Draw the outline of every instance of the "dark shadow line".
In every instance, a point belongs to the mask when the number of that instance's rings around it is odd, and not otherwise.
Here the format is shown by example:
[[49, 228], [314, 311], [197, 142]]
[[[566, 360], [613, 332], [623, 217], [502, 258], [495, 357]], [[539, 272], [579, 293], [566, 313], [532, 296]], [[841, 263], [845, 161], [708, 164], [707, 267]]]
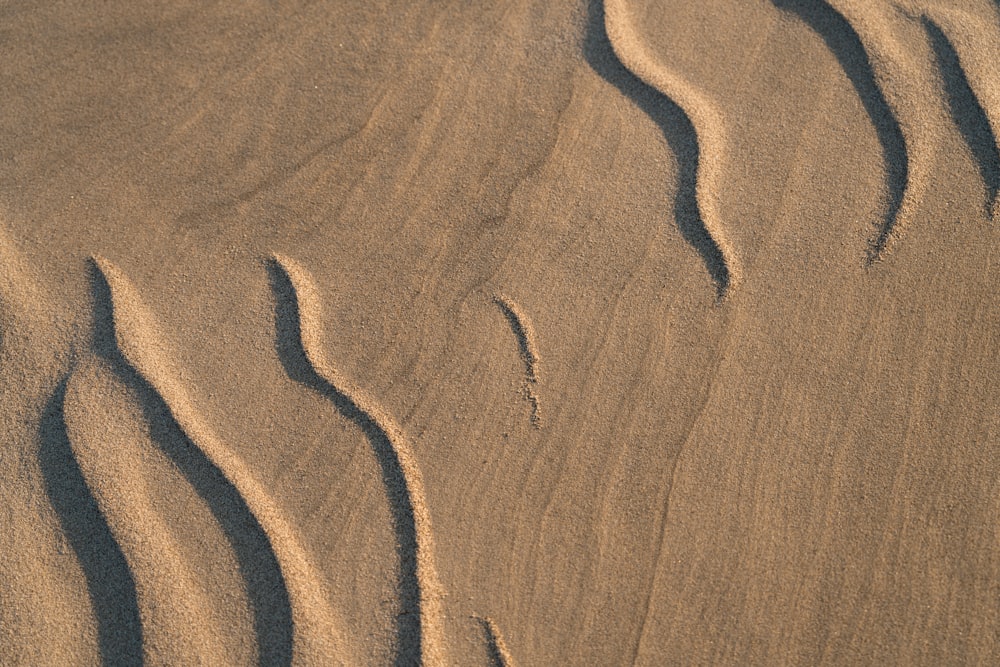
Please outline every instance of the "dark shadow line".
[[531, 422], [536, 429], [541, 428], [540, 403], [534, 387], [540, 378], [538, 368], [539, 360], [536, 346], [527, 316], [520, 312], [515, 302], [500, 294], [496, 294], [493, 298], [494, 302], [507, 320], [518, 343], [521, 358], [525, 366], [525, 378], [521, 390], [531, 406]]
[[494, 301], [508, 321], [513, 333], [517, 339], [522, 359], [526, 366], [527, 381], [534, 383], [537, 379], [537, 368], [538, 360], [535, 356], [526, 326], [512, 305], [504, 298], [500, 296], [495, 296]]
[[928, 17], [924, 15], [923, 22], [933, 48], [953, 119], [973, 155], [987, 191], [988, 207], [992, 207], [1000, 187], [1000, 157], [995, 136], [986, 113], [968, 82], [957, 53], [939, 26]]
[[108, 362], [122, 382], [134, 390], [149, 428], [151, 439], [176, 466], [207, 505], [222, 529], [236, 556], [240, 573], [246, 584], [246, 591], [253, 615], [255, 635], [259, 652], [259, 664], [267, 667], [291, 665], [293, 652], [293, 620], [290, 600], [282, 571], [268, 536], [238, 490], [178, 424], [165, 401], [145, 377], [130, 365], [117, 346], [110, 288], [99, 268], [91, 262], [94, 311], [94, 349]]
[[696, 132], [690, 119], [674, 101], [640, 79], [624, 66], [615, 53], [606, 32], [603, 0], [589, 0], [586, 32], [583, 44], [583, 55], [593, 70], [636, 104], [661, 130], [671, 150], [677, 158], [679, 173], [674, 205], [674, 216], [679, 230], [684, 238], [700, 255], [714, 283], [719, 298], [725, 295], [731, 280], [730, 272], [720, 248], [705, 226], [697, 201], [697, 175], [699, 159], [699, 149]]
[[847, 20], [824, 0], [771, 0], [776, 7], [796, 15], [822, 38], [853, 85], [876, 132], [881, 146], [887, 175], [888, 204], [885, 219], [869, 247], [867, 263], [871, 264], [881, 255], [894, 229], [908, 184], [909, 168], [906, 144], [900, 125], [877, 83], [869, 57], [859, 36]]
[[103, 665], [142, 665], [144, 661], [143, 648], [143, 633], [136, 586], [132, 572], [124, 555], [88, 486], [73, 452], [67, 432], [64, 411], [67, 377], [62, 380], [45, 407], [39, 429], [40, 442], [39, 459], [47, 494], [84, 574], [97, 626], [98, 646]]
[[499, 631], [490, 619], [483, 617], [475, 617], [479, 622], [486, 637], [487, 649], [488, 656], [493, 667], [513, 667], [507, 664], [507, 660], [501, 647], [501, 639], [499, 636]]
[[391, 510], [400, 567], [398, 583], [401, 600], [401, 608], [397, 621], [397, 633], [398, 651], [395, 663], [397, 667], [420, 664], [422, 643], [420, 588], [417, 565], [418, 544], [414, 511], [401, 463], [389, 437], [373, 417], [357, 405], [352, 398], [330, 383], [317, 372], [308, 359], [302, 342], [299, 306], [295, 290], [288, 275], [278, 262], [273, 259], [266, 262], [271, 286], [275, 299], [276, 352], [287, 376], [329, 400], [340, 414], [358, 426], [367, 438], [380, 467], [382, 478]]

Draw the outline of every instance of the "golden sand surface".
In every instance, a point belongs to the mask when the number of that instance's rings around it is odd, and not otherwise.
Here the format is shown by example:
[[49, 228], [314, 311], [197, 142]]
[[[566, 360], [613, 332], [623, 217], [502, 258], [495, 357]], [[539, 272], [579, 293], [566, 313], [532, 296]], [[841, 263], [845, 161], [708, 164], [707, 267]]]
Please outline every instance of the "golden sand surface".
[[1000, 665], [1000, 4], [993, 0], [431, 0], [11, 2], [0, 13], [0, 665]]

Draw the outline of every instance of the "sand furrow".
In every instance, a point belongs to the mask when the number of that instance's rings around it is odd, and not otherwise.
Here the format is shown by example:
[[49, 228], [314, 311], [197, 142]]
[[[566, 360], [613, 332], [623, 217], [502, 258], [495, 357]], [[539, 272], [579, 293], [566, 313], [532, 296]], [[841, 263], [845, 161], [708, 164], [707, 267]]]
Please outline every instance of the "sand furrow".
[[111, 263], [100, 258], [93, 260], [103, 284], [98, 286], [97, 302], [106, 301], [111, 311], [111, 338], [106, 347], [114, 347], [134, 374], [162, 403], [162, 408], [201, 456], [199, 464], [210, 469], [222, 483], [205, 496], [235, 549], [253, 603], [261, 663], [273, 664], [294, 663], [316, 665], [351, 663], [336, 618], [330, 605], [326, 585], [290, 523], [251, 472], [250, 468], [217, 437], [195, 408], [170, 360], [156, 325], [128, 279]]
[[537, 338], [531, 321], [517, 303], [502, 294], [496, 294], [494, 300], [508, 321], [519, 345], [520, 354], [525, 365], [525, 379], [523, 387], [524, 393], [532, 408], [531, 422], [535, 428], [540, 428], [541, 424], [540, 406], [536, 388], [540, 379], [539, 370], [540, 358], [536, 342]]
[[899, 201], [898, 209], [894, 210], [891, 201], [885, 220], [871, 240], [866, 263], [870, 266], [884, 257], [890, 245], [917, 214], [920, 205], [931, 183], [934, 166], [947, 116], [939, 98], [934, 73], [897, 33], [906, 18], [892, 7], [863, 0], [826, 0], [828, 4], [844, 18], [863, 45], [874, 78], [902, 133], [906, 158], [905, 189]]
[[276, 254], [269, 266], [276, 299], [276, 321], [278, 354], [291, 377], [329, 398], [340, 412], [360, 427], [368, 439], [379, 463], [394, 519], [401, 568], [400, 579], [401, 610], [397, 627], [399, 646], [398, 664], [440, 665], [445, 663], [442, 594], [434, 564], [431, 522], [420, 471], [408, 437], [392, 416], [339, 372], [327, 359], [323, 347], [322, 306], [318, 291], [310, 274], [291, 259]]
[[625, 67], [641, 80], [677, 105], [688, 118], [695, 134], [697, 146], [695, 196], [698, 213], [698, 223], [704, 231], [701, 242], [695, 241], [715, 284], [720, 300], [739, 281], [740, 277], [736, 254], [724, 231], [724, 225], [720, 210], [721, 178], [728, 152], [726, 129], [722, 114], [715, 105], [703, 92], [658, 61], [646, 48], [633, 25], [627, 0], [605, 0], [605, 31], [614, 52]]
[[476, 617], [481, 625], [487, 641], [487, 646], [491, 662], [494, 667], [513, 667], [515, 664], [511, 656], [508, 648], [495, 622], [490, 617]]

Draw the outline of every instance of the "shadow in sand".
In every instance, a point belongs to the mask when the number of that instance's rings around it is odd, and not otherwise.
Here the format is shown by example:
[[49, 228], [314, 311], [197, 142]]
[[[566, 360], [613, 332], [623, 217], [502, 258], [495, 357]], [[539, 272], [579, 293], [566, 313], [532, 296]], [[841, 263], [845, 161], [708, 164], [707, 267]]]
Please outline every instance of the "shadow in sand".
[[905, 139], [899, 124], [877, 83], [869, 58], [857, 33], [844, 17], [824, 2], [815, 0], [771, 0], [776, 7], [794, 14], [822, 38], [828, 49], [832, 52], [855, 89], [876, 132], [880, 143], [887, 172], [888, 205], [885, 219], [871, 245], [869, 252], [869, 263], [879, 256], [887, 243], [895, 225], [908, 182], [909, 165]]
[[938, 63], [953, 119], [966, 142], [976, 162], [988, 194], [988, 203], [991, 208], [1000, 188], [1000, 158], [995, 137], [984, 109], [969, 84], [956, 52], [943, 32], [933, 21], [925, 17], [923, 21]]
[[330, 400], [340, 414], [358, 426], [367, 438], [378, 462], [391, 509], [400, 565], [398, 584], [401, 598], [401, 608], [397, 621], [398, 652], [396, 666], [420, 664], [422, 639], [421, 626], [421, 599], [417, 563], [418, 545], [414, 511], [401, 464], [389, 437], [372, 416], [358, 407], [352, 399], [317, 373], [307, 358], [302, 342], [298, 304], [294, 288], [288, 276], [278, 262], [271, 260], [266, 263], [275, 300], [276, 351], [286, 373], [292, 379]]
[[698, 251], [716, 287], [718, 296], [724, 296], [730, 282], [730, 273], [718, 244], [707, 231], [698, 207], [696, 191], [699, 150], [696, 133], [690, 120], [680, 107], [667, 97], [638, 78], [622, 64], [614, 52], [606, 32], [603, 0], [589, 0], [587, 25], [583, 48], [585, 59], [597, 74], [613, 85], [624, 95], [630, 99], [657, 124], [678, 161], [679, 174], [674, 214], [679, 230], [686, 241]]
[[95, 310], [94, 327], [94, 350], [107, 361], [122, 381], [132, 388], [138, 398], [153, 441], [171, 460], [206, 503], [225, 534], [236, 556], [254, 617], [255, 632], [261, 665], [291, 665], [293, 625], [290, 601], [284, 578], [268, 537], [241, 494], [222, 472], [184, 432], [157, 391], [125, 359], [117, 346], [114, 330], [113, 305], [109, 286], [97, 266], [92, 264], [93, 301]]
[[64, 418], [64, 407], [67, 379], [63, 379], [45, 407], [40, 425], [39, 461], [48, 495], [85, 576], [97, 626], [98, 646], [104, 665], [141, 665], [143, 661], [143, 635], [135, 581], [124, 555], [88, 487], [71, 447]]

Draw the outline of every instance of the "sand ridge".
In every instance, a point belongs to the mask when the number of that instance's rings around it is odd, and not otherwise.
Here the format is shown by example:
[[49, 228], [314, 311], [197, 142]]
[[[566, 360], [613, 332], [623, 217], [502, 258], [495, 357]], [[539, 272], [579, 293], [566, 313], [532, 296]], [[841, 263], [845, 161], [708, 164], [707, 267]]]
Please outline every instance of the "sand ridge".
[[939, 3], [906, 3], [909, 12], [920, 16], [924, 23], [933, 47], [951, 109], [952, 116], [976, 159], [986, 193], [985, 206], [989, 215], [995, 220], [1000, 214], [998, 191], [1000, 187], [1000, 149], [997, 144], [1000, 133], [1000, 88], [995, 77], [995, 64], [1000, 56], [1000, 19], [987, 6], [985, 15], [942, 7]]
[[998, 483], [1000, 476], [1000, 337], [998, 83], [1000, 8], [994, 0], [608, 0], [506, 0], [502, 3], [222, 2], [169, 8], [143, 0], [121, 5], [15, 3], [5, 12], [6, 94], [0, 100], [0, 516], [0, 665], [43, 664], [582, 664], [995, 664], [1000, 658]]
[[[103, 446], [105, 442], [143, 443], [141, 431], [131, 427], [141, 421], [141, 416], [129, 413], [128, 388], [107, 365], [95, 360], [87, 360], [79, 365], [70, 378], [65, 391], [65, 402], [58, 405], [68, 441], [88, 487], [128, 565], [129, 574], [135, 583], [134, 603], [141, 621], [141, 630], [131, 621], [116, 626], [116, 630], [128, 630], [129, 635], [120, 635], [115, 639], [126, 646], [140, 647], [145, 661], [161, 664], [198, 661], [205, 655], [230, 655], [245, 661], [247, 656], [232, 640], [234, 636], [225, 629], [241, 624], [228, 622], [194, 574], [195, 564], [186, 559], [161, 510], [152, 500], [151, 486], [158, 482], [146, 475], [147, 466], [141, 446], [110, 448]], [[86, 419], [88, 408], [108, 417], [109, 427]]]
[[515, 664], [512, 658], [504, 640], [495, 622], [490, 617], [477, 617], [487, 638], [488, 647], [493, 667], [514, 667]]
[[709, 98], [695, 86], [669, 70], [647, 51], [633, 29], [628, 0], [606, 0], [604, 8], [606, 29], [611, 45], [625, 66], [642, 80], [678, 104], [691, 121], [697, 134], [699, 153], [697, 172], [696, 194], [701, 221], [713, 246], [709, 253], [707, 262], [721, 301], [730, 288], [739, 282], [740, 274], [736, 252], [726, 235], [722, 212], [724, 204], [718, 200], [718, 182], [724, 176], [727, 153], [726, 125], [721, 113]]
[[[937, 3], [897, 2], [883, 6], [873, 3], [831, 0], [827, 4], [845, 18], [863, 43], [874, 77], [892, 112], [892, 128], [898, 127], [903, 146], [889, 146], [891, 139], [884, 142], [888, 162], [901, 164], [900, 178], [906, 183], [902, 189], [890, 185], [890, 202], [885, 222], [872, 240], [868, 258], [869, 264], [883, 257], [893, 241], [916, 214], [934, 172], [943, 124], [958, 122], [979, 165], [986, 192], [985, 210], [994, 216], [1000, 159], [997, 155], [995, 85], [970, 50], [964, 64], [946, 34], [961, 35], [963, 44], [967, 44], [972, 33], [984, 49], [996, 50], [999, 36], [995, 15], [991, 21], [960, 10], [943, 9]], [[923, 21], [934, 56], [926, 49], [914, 49], [915, 40], [902, 38], [902, 33]], [[945, 94], [939, 94], [939, 79], [944, 79]], [[945, 98], [950, 98], [950, 109], [943, 104]], [[980, 127], [967, 129], [969, 122]]]
[[[280, 576], [288, 587], [294, 631], [294, 653], [296, 658], [309, 664], [350, 662], [347, 640], [342, 637], [321, 576], [317, 573], [309, 555], [302, 548], [294, 531], [244, 463], [228, 450], [196, 412], [170, 363], [156, 330], [138, 295], [125, 276], [111, 262], [97, 257], [93, 262], [107, 285], [114, 315], [114, 337], [124, 358], [146, 382], [160, 394], [180, 427], [235, 488], [252, 514], [247, 523], [258, 522], [281, 567]], [[291, 653], [292, 646], [286, 646], [282, 652]]]
[[516, 302], [501, 294], [497, 294], [492, 298], [508, 321], [517, 340], [521, 355], [525, 364], [525, 380], [521, 388], [532, 407], [531, 420], [536, 429], [541, 427], [541, 412], [540, 403], [536, 388], [540, 378], [539, 370], [540, 358], [537, 341], [537, 335], [531, 322], [527, 315]]
[[[70, 347], [76, 337], [61, 304], [45, 291], [40, 276], [6, 229], [0, 228], [0, 367], [4, 376], [0, 386], [0, 427], [3, 431], [3, 449], [0, 455], [0, 504], [3, 524], [0, 555], [0, 662], [19, 664], [66, 664], [99, 660], [102, 654], [127, 663], [136, 646], [118, 648], [114, 638], [89, 622], [90, 616], [129, 618], [129, 609], [118, 604], [117, 590], [129, 587], [121, 559], [104, 558], [102, 546], [115, 544], [101, 524], [97, 509], [88, 500], [76, 465], [54, 427], [53, 394], [58, 395], [70, 361]], [[108, 575], [94, 587], [85, 573], [95, 570]]]
[[[317, 290], [309, 273], [294, 261], [281, 255], [274, 255], [272, 264], [290, 284], [293, 302], [286, 305], [285, 311], [290, 319], [285, 329], [297, 340], [288, 347], [299, 347], [312, 373], [340, 410], [347, 412], [367, 434], [382, 468], [388, 494], [392, 498], [397, 525], [402, 572], [401, 593], [404, 608], [400, 618], [401, 659], [429, 665], [448, 664], [442, 624], [442, 589], [437, 577], [434, 561], [434, 538], [420, 470], [405, 432], [387, 412], [351, 383], [327, 360], [323, 344], [322, 307]], [[410, 619], [419, 621], [417, 627], [410, 627]]]

